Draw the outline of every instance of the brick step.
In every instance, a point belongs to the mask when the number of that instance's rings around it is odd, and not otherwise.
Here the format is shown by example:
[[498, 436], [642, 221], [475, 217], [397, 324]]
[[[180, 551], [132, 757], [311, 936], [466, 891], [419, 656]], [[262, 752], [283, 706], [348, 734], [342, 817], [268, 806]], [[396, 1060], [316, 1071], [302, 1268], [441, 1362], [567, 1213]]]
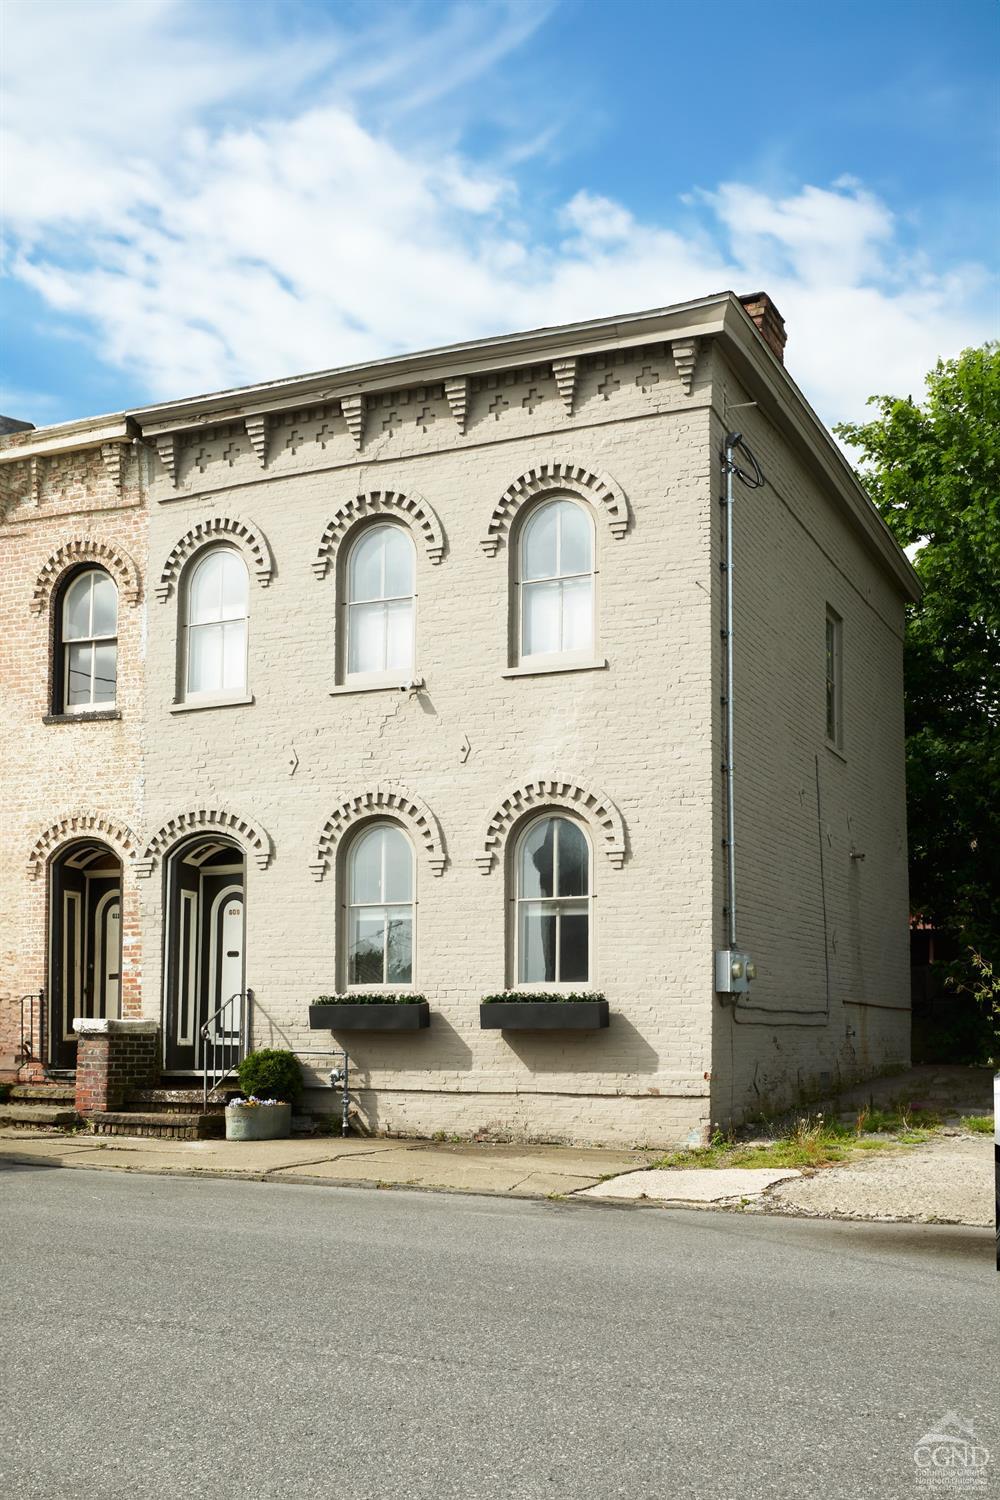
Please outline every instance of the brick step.
[[75, 1110], [62, 1104], [54, 1104], [9, 1102], [0, 1104], [0, 1126], [14, 1126], [20, 1128], [66, 1128], [79, 1124], [79, 1118]]
[[100, 1136], [125, 1136], [182, 1140], [195, 1140], [223, 1136], [225, 1129], [224, 1116], [220, 1114], [145, 1112], [134, 1110], [95, 1112], [87, 1117], [88, 1128], [92, 1134]]
[[[154, 1089], [130, 1090], [126, 1095], [125, 1108], [129, 1110], [136, 1109], [165, 1114], [184, 1113], [205, 1113], [203, 1089], [197, 1088], [158, 1088]], [[226, 1098], [210, 1099], [206, 1111], [213, 1114], [224, 1112]], [[230, 1091], [238, 1095], [238, 1087]]]
[[75, 1085], [71, 1083], [44, 1083], [40, 1084], [14, 1084], [9, 1091], [9, 1100], [20, 1103], [59, 1104], [73, 1105], [75, 1101]]

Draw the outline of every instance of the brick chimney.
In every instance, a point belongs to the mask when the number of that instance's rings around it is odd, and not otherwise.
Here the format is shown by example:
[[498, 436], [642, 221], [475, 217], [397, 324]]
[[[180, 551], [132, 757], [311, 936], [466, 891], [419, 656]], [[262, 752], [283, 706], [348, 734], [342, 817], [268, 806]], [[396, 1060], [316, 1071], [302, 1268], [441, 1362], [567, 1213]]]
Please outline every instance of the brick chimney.
[[784, 363], [784, 349], [786, 341], [785, 323], [772, 300], [764, 291], [751, 294], [743, 295], [739, 299], [750, 317], [757, 327], [762, 338], [780, 362]]

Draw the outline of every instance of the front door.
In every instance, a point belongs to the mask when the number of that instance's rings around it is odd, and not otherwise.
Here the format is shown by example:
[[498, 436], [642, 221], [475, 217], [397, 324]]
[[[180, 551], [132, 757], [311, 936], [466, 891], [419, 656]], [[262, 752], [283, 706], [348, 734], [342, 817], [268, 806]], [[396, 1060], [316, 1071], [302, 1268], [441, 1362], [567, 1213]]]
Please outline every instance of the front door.
[[[205, 838], [181, 847], [169, 861], [164, 1013], [165, 1071], [173, 1073], [195, 1073], [204, 1067], [204, 1041], [201, 1029], [208, 1024], [210, 1040], [217, 1043], [239, 1037], [244, 987], [245, 900], [242, 852], [226, 842]], [[238, 997], [230, 1009], [224, 1009], [233, 996]]]
[[78, 1018], [117, 1018], [120, 1014], [121, 930], [121, 864], [103, 845], [81, 842], [68, 848], [53, 865], [50, 898], [50, 955], [49, 1060], [57, 1068], [73, 1068], [76, 1057], [76, 1034], [72, 1023]]

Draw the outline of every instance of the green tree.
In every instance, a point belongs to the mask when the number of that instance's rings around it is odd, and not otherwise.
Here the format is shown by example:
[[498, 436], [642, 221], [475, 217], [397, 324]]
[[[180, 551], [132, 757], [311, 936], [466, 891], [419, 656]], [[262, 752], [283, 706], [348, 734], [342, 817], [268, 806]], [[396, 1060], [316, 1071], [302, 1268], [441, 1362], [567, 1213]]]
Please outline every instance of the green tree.
[[913, 562], [924, 589], [923, 601], [909, 611], [906, 642], [906, 699], [911, 907], [968, 950], [975, 949], [995, 964], [1000, 957], [1000, 344], [987, 344], [940, 363], [928, 376], [925, 402], [879, 395], [869, 399], [879, 415], [871, 422], [839, 425], [838, 435], [861, 454], [860, 476], [897, 540], [905, 547], [919, 546]]

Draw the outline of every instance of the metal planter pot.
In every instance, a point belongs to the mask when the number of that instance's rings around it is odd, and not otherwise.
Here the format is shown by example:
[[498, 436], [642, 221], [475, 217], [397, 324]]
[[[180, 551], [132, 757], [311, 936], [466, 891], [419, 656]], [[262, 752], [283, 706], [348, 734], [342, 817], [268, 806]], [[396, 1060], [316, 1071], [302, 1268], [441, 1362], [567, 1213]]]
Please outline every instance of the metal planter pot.
[[260, 1141], [290, 1137], [292, 1107], [290, 1103], [257, 1106], [237, 1103], [225, 1109], [226, 1139], [232, 1141]]
[[609, 1005], [607, 1000], [587, 1001], [497, 1002], [480, 1005], [480, 1029], [503, 1029], [527, 1031], [586, 1030], [606, 1028], [609, 1024]]
[[362, 1004], [310, 1005], [309, 1010], [310, 1028], [319, 1030], [389, 1032], [412, 1031], [429, 1027], [429, 1002], [420, 1002], [415, 1004]]

